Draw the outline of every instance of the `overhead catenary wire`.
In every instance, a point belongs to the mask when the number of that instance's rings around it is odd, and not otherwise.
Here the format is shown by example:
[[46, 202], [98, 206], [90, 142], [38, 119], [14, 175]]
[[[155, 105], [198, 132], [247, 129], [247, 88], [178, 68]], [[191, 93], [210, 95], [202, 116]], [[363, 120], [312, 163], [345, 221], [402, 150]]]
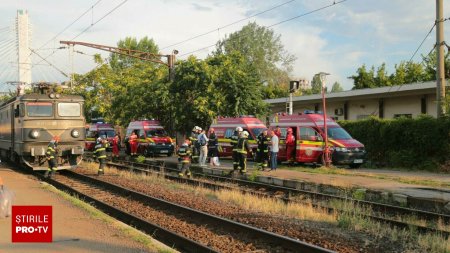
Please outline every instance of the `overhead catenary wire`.
[[[268, 28], [276, 26], [284, 23], [289, 22], [296, 19], [309, 15], [322, 10], [329, 8], [347, 1], [349, 0], [342, 0], [336, 2], [336, 1], [331, 4], [318, 8], [308, 12], [303, 13], [299, 15], [286, 19], [268, 26], [265, 26]], [[211, 47], [216, 45], [216, 43], [209, 45], [186, 53], [179, 56], [180, 57], [194, 53], [199, 51], [204, 50]]]
[[93, 23], [91, 23], [91, 25], [87, 27], [77, 35], [71, 39], [72, 41], [80, 36], [85, 32], [91, 28], [99, 22], [105, 18], [120, 7], [128, 1], [129, 0], [127, 0], [122, 1], [122, 2], [107, 13], [104, 15], [99, 19]]
[[93, 10], [95, 6], [99, 4], [102, 0], [98, 0], [97, 2], [84, 12], [81, 15], [68, 25], [62, 30], [52, 38], [45, 43], [40, 47], [38, 48], [40, 49], [42, 48], [55, 39], [60, 35], [63, 33], [75, 23], [88, 13], [89, 11]]
[[257, 13], [248, 17], [238, 20], [220, 27], [214, 29], [204, 33], [194, 36], [179, 42], [161, 48], [161, 50], [166, 49], [173, 46], [179, 45], [184, 43], [195, 39], [212, 33], [214, 32], [218, 32], [220, 30], [228, 27], [241, 22], [257, 16], [273, 10], [280, 7], [292, 2], [296, 0], [289, 0], [291, 1], [284, 2], [278, 5], [272, 7], [263, 11]]

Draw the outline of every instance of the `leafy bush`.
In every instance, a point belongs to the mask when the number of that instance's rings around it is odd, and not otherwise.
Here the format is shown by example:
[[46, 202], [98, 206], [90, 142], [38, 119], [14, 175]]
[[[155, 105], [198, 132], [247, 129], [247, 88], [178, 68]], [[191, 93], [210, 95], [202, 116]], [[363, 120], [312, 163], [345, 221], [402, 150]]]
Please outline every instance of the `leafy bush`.
[[450, 158], [450, 117], [437, 119], [430, 116], [422, 116], [412, 119], [407, 118], [391, 119], [386, 119], [370, 118], [365, 120], [355, 121], [340, 121], [339, 124], [344, 128], [356, 139], [364, 144], [368, 153], [368, 158], [374, 164], [378, 166], [404, 167], [426, 169], [430, 170], [435, 169], [441, 164], [445, 163]]

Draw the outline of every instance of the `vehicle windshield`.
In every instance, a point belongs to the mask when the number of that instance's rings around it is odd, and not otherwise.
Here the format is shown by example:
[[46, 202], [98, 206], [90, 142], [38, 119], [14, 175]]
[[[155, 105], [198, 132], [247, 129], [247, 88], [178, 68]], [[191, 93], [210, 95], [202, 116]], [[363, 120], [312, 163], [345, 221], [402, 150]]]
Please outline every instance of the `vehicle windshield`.
[[81, 107], [79, 103], [58, 103], [58, 115], [61, 116], [76, 117], [81, 115]]
[[105, 137], [110, 138], [111, 136], [111, 138], [115, 136], [115, 131], [113, 130], [100, 130], [99, 132], [99, 136], [104, 138]]
[[167, 134], [165, 130], [163, 129], [153, 129], [151, 130], [147, 130], [146, 133], [147, 137], [162, 137], [167, 136]]
[[[327, 128], [328, 132], [327, 130], [328, 138], [329, 138], [337, 140], [346, 140], [353, 139], [343, 128], [339, 127], [330, 127], [332, 128]], [[323, 127], [322, 130], [323, 131], [324, 131]]]
[[26, 105], [27, 116], [34, 117], [44, 117], [53, 116], [53, 108], [52, 103], [48, 102], [27, 102]]
[[267, 129], [265, 128], [255, 128], [251, 129], [252, 132], [255, 137], [258, 137], [260, 133], [261, 133], [265, 130]]

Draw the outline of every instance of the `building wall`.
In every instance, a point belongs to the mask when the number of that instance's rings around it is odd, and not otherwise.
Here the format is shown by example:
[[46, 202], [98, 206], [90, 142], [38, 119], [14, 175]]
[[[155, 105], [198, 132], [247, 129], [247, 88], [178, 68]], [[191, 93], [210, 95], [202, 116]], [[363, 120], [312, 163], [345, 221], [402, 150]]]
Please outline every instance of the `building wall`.
[[437, 101], [436, 94], [429, 94], [426, 96], [427, 102], [427, 114], [433, 116], [433, 117], [437, 117], [437, 106], [436, 99]]
[[371, 116], [379, 116], [379, 104], [378, 99], [369, 99], [365, 100], [352, 100], [348, 101], [348, 120], [357, 120], [367, 118]]
[[414, 118], [421, 114], [421, 97], [423, 96], [406, 96], [408, 97], [389, 98], [384, 100], [384, 104], [385, 118], [389, 119], [393, 118], [397, 115], [406, 114], [410, 114]]

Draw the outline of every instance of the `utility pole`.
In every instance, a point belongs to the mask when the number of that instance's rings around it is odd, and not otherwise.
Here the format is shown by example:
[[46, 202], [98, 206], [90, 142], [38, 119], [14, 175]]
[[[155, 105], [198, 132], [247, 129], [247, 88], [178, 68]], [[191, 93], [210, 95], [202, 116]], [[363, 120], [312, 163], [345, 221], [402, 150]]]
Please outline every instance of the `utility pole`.
[[436, 74], [437, 80], [437, 117], [441, 117], [445, 115], [446, 111], [445, 104], [445, 98], [446, 94], [445, 89], [446, 85], [445, 76], [444, 53], [444, 43], [443, 10], [443, 0], [436, 0], [436, 37], [437, 59], [437, 70]]

